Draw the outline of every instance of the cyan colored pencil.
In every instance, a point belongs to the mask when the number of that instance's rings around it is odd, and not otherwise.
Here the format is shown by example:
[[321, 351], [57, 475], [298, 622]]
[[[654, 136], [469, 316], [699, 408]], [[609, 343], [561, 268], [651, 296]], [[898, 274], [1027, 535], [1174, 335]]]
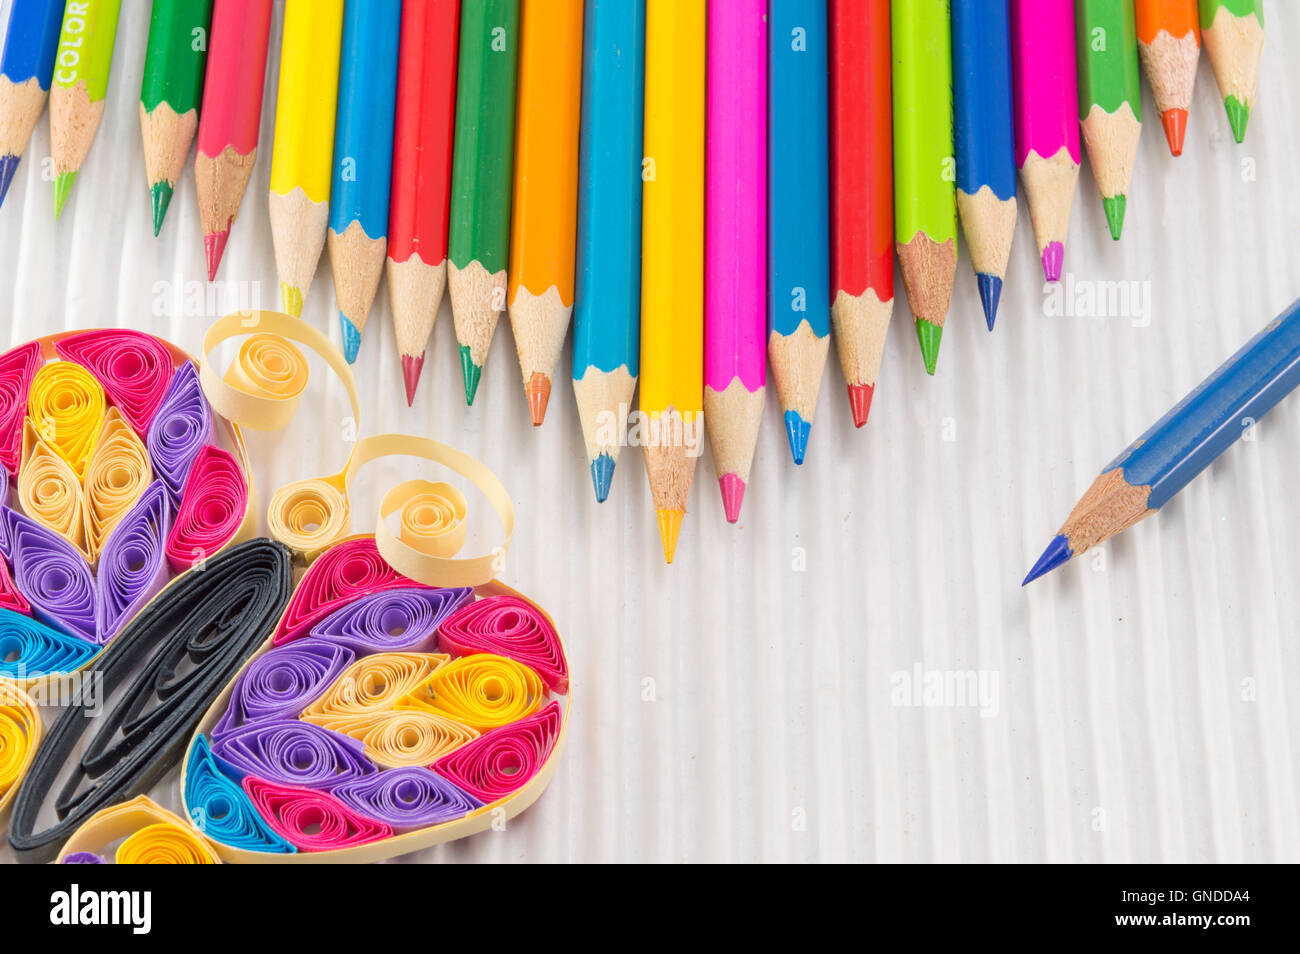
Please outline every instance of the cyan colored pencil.
[[54, 61], [64, 10], [64, 0], [13, 0], [3, 50], [0, 54], [0, 206], [4, 200], [36, 123], [43, 111], [50, 87]]
[[645, 0], [586, 0], [584, 25], [582, 114], [580, 130], [579, 183], [573, 381], [596, 498], [602, 503], [608, 494], [639, 369], [643, 99], [645, 59]]

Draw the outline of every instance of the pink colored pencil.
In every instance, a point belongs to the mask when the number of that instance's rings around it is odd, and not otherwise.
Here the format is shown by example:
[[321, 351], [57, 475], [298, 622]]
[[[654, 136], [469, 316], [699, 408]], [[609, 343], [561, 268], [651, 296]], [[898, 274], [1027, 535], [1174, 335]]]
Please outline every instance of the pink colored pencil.
[[728, 522], [737, 522], [749, 475], [763, 410], [766, 373], [766, 135], [767, 119], [766, 0], [714, 0], [708, 6], [705, 285], [704, 413]]
[[1064, 249], [1081, 158], [1079, 125], [1077, 117], [1077, 82], [1073, 0], [1012, 0], [1012, 47], [1014, 74], [1016, 160], [1024, 186], [1046, 280], [1059, 281], [1062, 272]]

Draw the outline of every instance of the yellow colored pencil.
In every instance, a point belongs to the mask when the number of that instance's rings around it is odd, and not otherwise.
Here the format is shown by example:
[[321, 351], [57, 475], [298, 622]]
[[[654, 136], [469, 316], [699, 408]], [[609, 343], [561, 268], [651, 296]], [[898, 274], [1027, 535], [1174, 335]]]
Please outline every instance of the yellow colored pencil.
[[583, 0], [548, 0], [546, 4], [531, 2], [523, 6], [518, 79], [508, 295], [507, 302], [532, 422], [537, 427], [543, 422], [551, 387], [551, 381], [567, 332], [573, 305], [583, 16]]
[[642, 294], [640, 403], [642, 435], [647, 470], [666, 562], [672, 563], [703, 433], [703, 394], [706, 6], [696, 0], [656, 0], [647, 5], [643, 187]]
[[344, 0], [286, 0], [269, 198], [271, 228], [284, 312], [300, 316], [303, 300], [314, 276], [326, 236], [333, 153], [335, 120]]

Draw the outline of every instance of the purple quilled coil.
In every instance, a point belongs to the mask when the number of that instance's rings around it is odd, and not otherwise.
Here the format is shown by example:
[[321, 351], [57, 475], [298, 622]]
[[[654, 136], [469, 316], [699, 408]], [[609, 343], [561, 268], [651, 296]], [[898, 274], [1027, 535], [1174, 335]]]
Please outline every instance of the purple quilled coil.
[[275, 782], [296, 786], [329, 790], [340, 784], [379, 772], [378, 768], [365, 757], [362, 743], [349, 737], [312, 724], [295, 720], [271, 720], [251, 723], [233, 729], [214, 741], [212, 752], [224, 769], [230, 769], [234, 776], [252, 775]]
[[174, 373], [167, 394], [152, 421], [147, 434], [146, 447], [155, 472], [165, 483], [174, 509], [179, 504], [192, 466], [201, 448], [210, 440], [212, 429], [212, 413], [201, 388], [197, 372], [191, 362], [185, 362]]
[[87, 851], [72, 852], [62, 860], [61, 864], [106, 864], [106, 859], [100, 855]]
[[159, 592], [169, 578], [169, 567], [166, 560], [165, 545], [170, 522], [171, 507], [166, 485], [160, 480], [155, 480], [112, 531], [100, 555], [97, 570], [96, 605], [98, 638], [101, 643], [109, 642], [130, 622], [143, 606]]
[[4, 508], [3, 515], [8, 554], [12, 565], [14, 582], [30, 604], [35, 618], [75, 638], [96, 642], [96, 602], [94, 578], [88, 564], [70, 544], [40, 524], [9, 508]]
[[317, 640], [300, 640], [268, 652], [256, 658], [240, 676], [232, 689], [229, 706], [212, 731], [213, 738], [217, 739], [242, 726], [257, 722], [294, 717], [331, 686], [338, 677], [355, 659], [355, 654], [348, 647]]
[[404, 587], [378, 591], [339, 609], [315, 625], [310, 632], [311, 636], [347, 646], [360, 655], [392, 651], [435, 652], [437, 629], [444, 619], [472, 597], [472, 589], [466, 587], [448, 588]]
[[417, 829], [457, 819], [480, 807], [484, 804], [455, 785], [426, 768], [411, 767], [385, 770], [373, 775], [351, 781], [334, 788], [332, 793], [356, 812], [389, 825], [397, 831]]

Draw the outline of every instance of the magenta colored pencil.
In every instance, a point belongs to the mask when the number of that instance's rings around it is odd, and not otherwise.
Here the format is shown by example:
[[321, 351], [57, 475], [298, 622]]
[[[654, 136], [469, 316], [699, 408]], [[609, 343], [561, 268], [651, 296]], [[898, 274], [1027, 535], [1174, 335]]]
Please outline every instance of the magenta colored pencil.
[[766, 147], [767, 105], [766, 0], [713, 0], [708, 7], [704, 412], [728, 522], [737, 522], [749, 475], [763, 409], [766, 374]]
[[1078, 116], [1073, 0], [1012, 0], [1012, 47], [1014, 74], [1016, 160], [1024, 186], [1046, 280], [1060, 280], [1064, 249], [1081, 158]]

